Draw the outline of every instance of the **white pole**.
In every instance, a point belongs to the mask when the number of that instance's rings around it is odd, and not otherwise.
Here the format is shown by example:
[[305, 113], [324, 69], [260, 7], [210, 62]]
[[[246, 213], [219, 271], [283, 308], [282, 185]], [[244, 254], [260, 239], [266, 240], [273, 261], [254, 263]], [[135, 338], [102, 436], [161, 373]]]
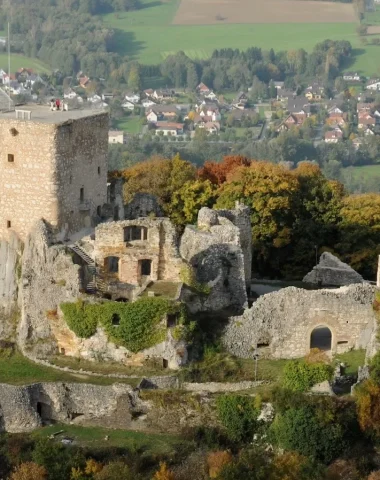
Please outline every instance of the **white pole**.
[[9, 105], [9, 111], [11, 111], [11, 105], [10, 90], [11, 72], [11, 67], [10, 48], [10, 23], [8, 20], [8, 70], [9, 80], [8, 87]]

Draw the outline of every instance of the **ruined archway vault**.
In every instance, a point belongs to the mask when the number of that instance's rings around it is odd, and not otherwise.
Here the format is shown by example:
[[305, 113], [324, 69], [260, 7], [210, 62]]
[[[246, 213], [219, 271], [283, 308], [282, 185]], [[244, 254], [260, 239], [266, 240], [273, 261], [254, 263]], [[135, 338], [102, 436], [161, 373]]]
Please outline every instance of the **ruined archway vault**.
[[375, 287], [369, 284], [357, 284], [335, 289], [307, 290], [291, 287], [267, 294], [259, 298], [250, 309], [246, 310], [242, 316], [231, 318], [223, 337], [223, 343], [232, 354], [244, 358], [251, 358], [253, 349], [256, 345], [264, 342], [269, 344], [269, 354], [275, 358], [300, 358], [310, 353], [310, 337], [315, 328], [322, 325], [328, 327], [331, 332], [331, 353], [341, 353], [354, 348], [366, 348], [370, 344], [376, 329], [376, 320], [372, 306], [374, 297]]

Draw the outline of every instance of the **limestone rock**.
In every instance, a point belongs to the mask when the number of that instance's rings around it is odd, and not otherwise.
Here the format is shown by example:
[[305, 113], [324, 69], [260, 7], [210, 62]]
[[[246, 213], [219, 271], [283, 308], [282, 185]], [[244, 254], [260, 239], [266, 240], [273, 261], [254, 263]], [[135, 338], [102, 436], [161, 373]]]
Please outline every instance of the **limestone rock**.
[[330, 384], [327, 380], [320, 383], [314, 384], [310, 390], [310, 393], [317, 394], [331, 395], [333, 397], [334, 393]]
[[204, 207], [199, 210], [198, 215], [198, 219], [197, 224], [199, 229], [209, 230], [211, 227], [219, 224], [218, 215], [216, 211], [208, 208]]
[[324, 252], [321, 256], [318, 265], [313, 268], [313, 270], [306, 275], [303, 280], [306, 283], [323, 286], [341, 286], [359, 283], [363, 283], [364, 281], [363, 277], [359, 274], [347, 264], [344, 263], [335, 256], [328, 252]]
[[125, 211], [125, 219], [132, 220], [143, 217], [153, 216], [156, 217], [164, 217], [163, 212], [155, 196], [151, 194], [147, 193], [136, 193], [130, 203], [124, 207]]

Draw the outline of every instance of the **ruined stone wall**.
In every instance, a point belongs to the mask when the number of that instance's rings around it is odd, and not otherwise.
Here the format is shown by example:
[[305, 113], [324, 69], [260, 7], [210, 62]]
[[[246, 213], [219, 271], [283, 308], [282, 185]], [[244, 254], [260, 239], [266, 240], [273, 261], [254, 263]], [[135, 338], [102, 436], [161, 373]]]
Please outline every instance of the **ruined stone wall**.
[[[58, 197], [56, 171], [56, 141], [58, 132], [55, 125], [25, 121], [0, 119], [0, 238], [8, 239], [11, 230], [17, 233], [23, 242], [36, 221], [43, 218], [54, 226], [58, 226]], [[14, 155], [14, 162], [8, 162], [8, 154]], [[9, 229], [7, 222], [11, 222]]]
[[[107, 113], [103, 113], [69, 121], [57, 127], [56, 143], [57, 179], [57, 193], [59, 205], [59, 216], [58, 220], [60, 228], [64, 231], [74, 232], [91, 225], [91, 220], [100, 210], [101, 206], [107, 202], [108, 138], [109, 117]], [[83, 202], [80, 198], [80, 191], [83, 187]]]
[[249, 207], [237, 202], [235, 210], [218, 210], [216, 211], [219, 216], [229, 219], [239, 230], [240, 234], [240, 243], [244, 257], [245, 279], [247, 287], [250, 283], [252, 275], [252, 232]]
[[[164, 218], [155, 219], [145, 218], [100, 224], [96, 229], [95, 236], [95, 257], [98, 264], [103, 266], [107, 257], [113, 256], [119, 258], [119, 268], [118, 279], [122, 282], [138, 285], [141, 280], [141, 260], [152, 260], [150, 280], [178, 280], [181, 261], [178, 251], [176, 232], [170, 221]], [[124, 229], [131, 226], [143, 227], [147, 228], [147, 240], [124, 241]]]
[[197, 298], [191, 298], [185, 293], [183, 300], [189, 302], [189, 308], [193, 311], [216, 311], [228, 308], [244, 308], [247, 304], [247, 296], [245, 284], [245, 271], [244, 254], [240, 242], [240, 230], [230, 220], [207, 208], [202, 208], [199, 213], [197, 227], [187, 226], [181, 239], [180, 248], [180, 255], [193, 267], [198, 282], [208, 285], [211, 290], [209, 295]]
[[370, 344], [376, 322], [372, 306], [374, 297], [374, 286], [366, 284], [361, 285], [353, 285], [330, 290], [326, 289], [310, 291], [291, 287], [264, 295], [257, 300], [250, 309], [246, 310], [242, 316], [232, 318], [224, 333], [223, 341], [228, 351], [239, 357], [248, 358], [252, 357], [253, 351], [258, 344], [266, 348], [262, 351], [276, 358], [298, 358], [307, 355], [310, 350], [311, 333], [317, 326], [324, 326], [330, 329], [332, 336], [331, 349], [332, 353], [341, 353], [354, 348], [365, 348]]
[[56, 421], [66, 423], [75, 423], [88, 425], [100, 423], [105, 426], [117, 428], [134, 428], [135, 422], [133, 418], [147, 411], [144, 401], [143, 403], [130, 386], [122, 384], [115, 384], [111, 386], [98, 386], [85, 384], [65, 383], [37, 383], [32, 385], [22, 386], [14, 386], [6, 384], [0, 384], [0, 429], [11, 433], [30, 431], [41, 426], [44, 421]]

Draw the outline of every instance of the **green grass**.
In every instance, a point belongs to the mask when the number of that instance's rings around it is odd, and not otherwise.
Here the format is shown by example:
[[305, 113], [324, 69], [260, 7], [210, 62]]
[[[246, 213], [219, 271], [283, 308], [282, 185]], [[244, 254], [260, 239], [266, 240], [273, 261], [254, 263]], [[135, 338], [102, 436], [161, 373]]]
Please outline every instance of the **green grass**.
[[[66, 436], [73, 439], [80, 445], [86, 447], [98, 447], [102, 448], [107, 447], [116, 447], [127, 448], [133, 451], [139, 450], [143, 450], [144, 454], [159, 455], [167, 455], [175, 452], [175, 448], [181, 440], [179, 437], [173, 435], [147, 434], [139, 432], [122, 430], [111, 430], [99, 427], [86, 427], [71, 425], [65, 425], [57, 424], [52, 426], [41, 428], [33, 432], [31, 436], [35, 438], [45, 438], [61, 430], [65, 431], [56, 438], [58, 439]], [[109, 436], [109, 440], [105, 442], [104, 439], [107, 434]]]
[[366, 180], [375, 177], [380, 177], [380, 165], [368, 165], [370, 166], [347, 167], [344, 171], [351, 174], [353, 178], [359, 180], [361, 179]]
[[141, 121], [141, 117], [137, 116], [128, 116], [126, 117], [121, 119], [116, 122], [116, 125], [117, 129], [122, 130], [128, 133], [133, 134], [137, 134], [141, 132], [142, 126]]
[[353, 375], [357, 374], [359, 366], [363, 366], [365, 363], [365, 353], [366, 353], [364, 349], [360, 349], [358, 350], [352, 350], [352, 351], [337, 355], [333, 358], [336, 360], [347, 365], [347, 367], [345, 370], [345, 374], [349, 374]]
[[379, 25], [380, 23], [380, 6], [376, 6], [374, 12], [366, 12], [364, 16], [364, 19], [365, 23], [372, 25]]
[[[31, 58], [16, 54], [12, 54], [11, 59], [11, 71], [14, 72], [23, 67], [28, 68], [32, 68], [35, 72], [42, 73], [49, 73], [51, 70], [48, 65], [41, 61], [35, 58]], [[8, 59], [7, 54], [0, 54], [0, 67], [7, 71], [8, 71]], [[0, 34], [1, 37], [1, 31]]]
[[21, 385], [38, 382], [53, 382], [58, 381], [82, 383], [88, 383], [100, 385], [109, 385], [118, 382], [128, 383], [134, 386], [138, 383], [138, 379], [123, 379], [96, 377], [78, 374], [71, 374], [37, 364], [29, 360], [18, 353], [16, 353], [8, 358], [0, 356], [0, 383], [6, 383], [14, 385]]

